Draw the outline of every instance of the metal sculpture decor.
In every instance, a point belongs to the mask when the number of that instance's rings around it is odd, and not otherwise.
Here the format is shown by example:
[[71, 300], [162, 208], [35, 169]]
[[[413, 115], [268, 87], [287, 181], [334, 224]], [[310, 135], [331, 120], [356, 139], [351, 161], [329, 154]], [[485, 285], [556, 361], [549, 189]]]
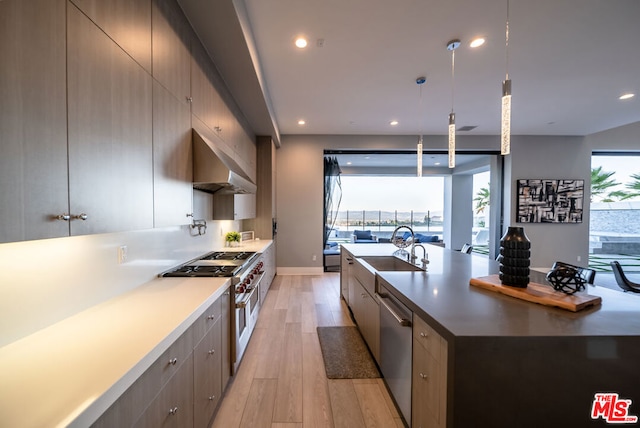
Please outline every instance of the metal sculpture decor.
[[518, 196], [517, 201], [517, 222], [522, 223], [581, 223], [583, 214], [584, 180], [566, 179], [519, 179], [517, 183]]
[[547, 273], [546, 278], [556, 291], [560, 291], [570, 295], [585, 289], [586, 280], [582, 276], [578, 269], [568, 266], [559, 266]]

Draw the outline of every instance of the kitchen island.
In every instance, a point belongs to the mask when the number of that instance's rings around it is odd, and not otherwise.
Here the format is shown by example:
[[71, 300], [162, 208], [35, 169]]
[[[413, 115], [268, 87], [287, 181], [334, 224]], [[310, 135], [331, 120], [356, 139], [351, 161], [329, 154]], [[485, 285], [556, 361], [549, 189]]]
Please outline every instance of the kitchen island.
[[[640, 416], [640, 298], [597, 286], [589, 286], [585, 292], [602, 297], [602, 304], [575, 313], [560, 309], [523, 301], [469, 285], [469, 279], [499, 273], [499, 263], [478, 255], [468, 255], [435, 246], [426, 245], [430, 263], [427, 271], [376, 272], [377, 286], [383, 286], [413, 312], [414, 324], [418, 317], [446, 341], [446, 415], [444, 427], [529, 427], [552, 426], [566, 427], [607, 426], [603, 418], [605, 411], [601, 411], [598, 420], [590, 417], [596, 393], [617, 393], [620, 399], [631, 400], [627, 415]], [[389, 255], [397, 248], [391, 245], [351, 245], [343, 246], [355, 257]], [[544, 282], [544, 275], [532, 271], [532, 281]]]

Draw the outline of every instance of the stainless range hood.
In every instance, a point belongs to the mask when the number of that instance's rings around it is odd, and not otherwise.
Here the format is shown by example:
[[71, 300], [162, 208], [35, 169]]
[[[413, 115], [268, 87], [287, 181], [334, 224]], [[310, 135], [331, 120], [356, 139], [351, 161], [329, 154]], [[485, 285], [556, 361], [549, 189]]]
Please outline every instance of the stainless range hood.
[[193, 129], [192, 131], [193, 145], [193, 188], [210, 193], [223, 194], [252, 194], [256, 192], [257, 187], [249, 178], [233, 158], [226, 154], [211, 141]]

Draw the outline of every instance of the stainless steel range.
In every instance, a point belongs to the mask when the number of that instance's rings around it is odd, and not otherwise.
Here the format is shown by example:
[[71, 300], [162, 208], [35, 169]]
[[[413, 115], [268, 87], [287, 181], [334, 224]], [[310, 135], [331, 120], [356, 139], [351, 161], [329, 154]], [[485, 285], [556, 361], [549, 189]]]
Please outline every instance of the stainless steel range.
[[264, 264], [260, 259], [261, 253], [242, 251], [217, 251], [209, 253], [161, 274], [164, 277], [197, 277], [201, 278], [214, 277], [227, 277], [232, 278], [232, 285], [234, 310], [231, 311], [232, 317], [230, 321], [232, 335], [235, 339], [232, 344], [233, 373], [235, 373], [243, 355], [256, 324], [260, 306], [259, 292], [260, 282], [264, 273], [263, 268]]

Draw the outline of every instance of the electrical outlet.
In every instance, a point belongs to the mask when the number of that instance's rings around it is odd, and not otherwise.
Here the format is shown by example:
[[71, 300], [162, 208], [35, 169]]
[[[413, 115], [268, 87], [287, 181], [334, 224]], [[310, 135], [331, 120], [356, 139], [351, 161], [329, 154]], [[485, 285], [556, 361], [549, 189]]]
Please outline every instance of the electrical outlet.
[[128, 249], [126, 245], [121, 245], [123, 246], [119, 246], [117, 252], [118, 264], [122, 264], [126, 262], [127, 258]]
[[222, 237], [224, 233], [223, 234], [223, 229], [224, 228], [220, 227], [220, 236]]
[[317, 258], [315, 254], [313, 255], [312, 256], [312, 261], [316, 261]]
[[577, 262], [580, 262], [581, 260], [581, 256], [577, 256]]

